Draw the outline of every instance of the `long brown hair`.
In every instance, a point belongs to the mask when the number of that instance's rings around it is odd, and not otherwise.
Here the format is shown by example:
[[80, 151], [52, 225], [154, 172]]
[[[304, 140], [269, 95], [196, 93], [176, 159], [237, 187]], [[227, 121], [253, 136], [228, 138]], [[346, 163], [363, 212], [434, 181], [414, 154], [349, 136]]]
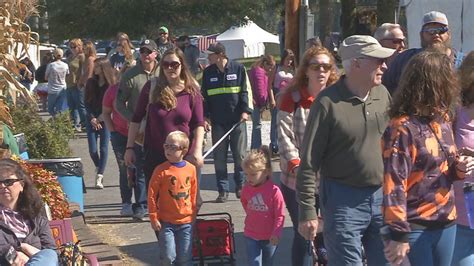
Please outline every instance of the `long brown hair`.
[[474, 102], [474, 51], [471, 51], [464, 59], [460, 67], [458, 72], [461, 89], [461, 98], [463, 106], [468, 106]]
[[[156, 86], [153, 90], [151, 97], [151, 103], [161, 103], [166, 110], [169, 111], [176, 108], [177, 100], [175, 94], [171, 88], [164, 72], [164, 68], [160, 64], [160, 69], [158, 78]], [[198, 83], [193, 76], [190, 71], [188, 66], [187, 66], [183, 52], [179, 48], [175, 47], [167, 50], [162, 57], [161, 63], [164, 62], [164, 58], [169, 55], [176, 55], [180, 61], [181, 67], [180, 80], [184, 82], [184, 91], [192, 95], [193, 97], [199, 95], [200, 97], [200, 88]]]
[[90, 41], [86, 41], [83, 48], [84, 52], [86, 58], [91, 57], [96, 57], [96, 52], [95, 45]]
[[405, 115], [423, 116], [431, 121], [437, 117], [444, 117], [449, 111], [452, 106], [457, 103], [459, 96], [459, 90], [456, 76], [450, 58], [444, 54], [432, 50], [421, 52], [413, 57], [407, 64], [400, 79], [400, 83], [398, 88], [394, 95], [393, 101], [388, 112], [390, 118], [399, 117]]
[[[107, 58], [99, 58], [94, 61], [94, 68], [99, 67], [102, 69], [102, 73], [99, 75], [94, 74], [92, 78], [88, 79], [85, 89], [85, 102], [92, 106], [100, 106], [102, 103], [103, 97], [108, 87], [117, 83], [115, 75], [117, 74], [112, 71], [116, 71], [114, 70]], [[99, 85], [100, 75], [102, 75], [106, 83], [102, 86]]]
[[307, 49], [303, 56], [302, 63], [297, 67], [296, 73], [289, 86], [287, 91], [296, 91], [300, 89], [304, 88], [308, 86], [308, 78], [306, 74], [311, 59], [319, 55], [325, 55], [329, 57], [331, 66], [330, 73], [326, 86], [327, 87], [333, 84], [339, 79], [339, 75], [337, 74], [335, 60], [333, 56], [326, 48], [314, 46]]
[[24, 218], [29, 219], [33, 219], [37, 217], [40, 213], [43, 208], [43, 203], [40, 195], [33, 183], [31, 179], [24, 170], [19, 163], [11, 159], [0, 159], [0, 175], [5, 176], [15, 175], [21, 182], [23, 187], [23, 191], [19, 194], [17, 204], [17, 209], [14, 211], [18, 211]]
[[275, 61], [273, 56], [271, 55], [262, 55], [260, 58], [251, 65], [251, 68], [253, 68], [257, 66], [259, 67], [263, 67], [264, 63], [266, 63], [271, 65], [275, 65]]

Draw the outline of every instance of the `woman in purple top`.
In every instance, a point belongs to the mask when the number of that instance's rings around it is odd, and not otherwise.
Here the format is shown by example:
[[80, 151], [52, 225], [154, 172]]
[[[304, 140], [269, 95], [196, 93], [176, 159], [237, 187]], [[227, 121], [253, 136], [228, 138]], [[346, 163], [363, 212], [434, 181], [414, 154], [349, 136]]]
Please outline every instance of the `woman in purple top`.
[[272, 70], [275, 65], [275, 62], [272, 55], [265, 55], [258, 60], [254, 63], [249, 71], [249, 77], [251, 84], [252, 88], [253, 100], [254, 109], [252, 115], [253, 126], [252, 128], [251, 149], [258, 149], [262, 145], [261, 140], [261, 115], [267, 103], [268, 97], [268, 73]]
[[156, 86], [151, 88], [151, 81], [147, 82], [141, 92], [134, 115], [129, 126], [129, 130], [126, 150], [124, 158], [127, 165], [133, 165], [135, 159], [134, 148], [134, 143], [138, 134], [141, 121], [146, 118], [144, 146], [145, 159], [144, 169], [147, 187], [154, 169], [158, 165], [166, 161], [163, 145], [167, 136], [170, 132], [178, 130], [186, 133], [189, 137], [191, 141], [191, 146], [185, 159], [192, 163], [199, 169], [203, 164], [202, 149], [204, 130], [203, 101], [198, 83], [193, 77], [186, 64], [183, 52], [178, 48], [174, 48], [166, 51], [163, 55], [160, 65], [160, 72], [156, 82]]
[[[473, 73], [474, 69], [474, 52], [470, 52], [464, 60], [459, 70], [461, 89], [462, 106], [458, 107], [456, 111], [456, 117], [453, 128], [455, 135], [455, 142], [460, 152], [468, 153], [467, 151], [474, 152], [474, 77]], [[463, 187], [465, 182], [474, 182], [474, 174], [466, 176], [464, 181], [454, 181], [455, 201], [457, 212], [457, 232], [452, 265], [466, 266], [470, 266], [474, 265], [474, 230], [469, 227], [466, 209], [465, 205]]]

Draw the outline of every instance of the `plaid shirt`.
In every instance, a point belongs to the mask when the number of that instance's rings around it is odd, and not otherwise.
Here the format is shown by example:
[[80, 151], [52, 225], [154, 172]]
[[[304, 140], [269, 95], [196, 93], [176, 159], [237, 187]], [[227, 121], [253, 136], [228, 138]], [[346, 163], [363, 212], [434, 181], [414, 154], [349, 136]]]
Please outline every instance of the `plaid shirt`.
[[310, 107], [315, 98], [309, 95], [306, 88], [297, 91], [289, 92], [282, 94], [278, 100], [277, 130], [278, 134], [278, 142], [280, 157], [281, 178], [281, 183], [295, 191], [295, 174], [290, 173], [295, 167], [299, 166], [300, 160], [300, 146], [303, 140], [306, 124], [310, 109]]

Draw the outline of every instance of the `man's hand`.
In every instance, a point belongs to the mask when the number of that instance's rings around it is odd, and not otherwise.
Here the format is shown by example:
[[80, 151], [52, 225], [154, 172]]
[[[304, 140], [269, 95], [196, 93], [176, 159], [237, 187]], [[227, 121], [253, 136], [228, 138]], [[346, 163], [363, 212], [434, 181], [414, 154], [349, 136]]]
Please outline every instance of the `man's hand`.
[[302, 236], [307, 240], [311, 241], [315, 239], [317, 233], [318, 225], [318, 221], [317, 219], [315, 220], [311, 220], [303, 222], [300, 222], [298, 227], [298, 231], [300, 234]]
[[409, 244], [407, 243], [399, 242], [391, 240], [389, 240], [384, 249], [385, 256], [390, 263], [394, 265], [400, 265], [403, 261], [410, 249]]
[[204, 122], [204, 128], [205, 132], [207, 132], [211, 131], [211, 124], [209, 120], [207, 118]]
[[241, 121], [248, 121], [249, 117], [249, 114], [245, 112], [244, 111], [241, 115]]
[[158, 221], [151, 221], [151, 225], [153, 230], [159, 232], [161, 229], [161, 223]]
[[29, 258], [25, 253], [19, 251], [18, 250], [17, 255], [12, 265], [15, 266], [22, 266], [26, 264], [28, 262]]

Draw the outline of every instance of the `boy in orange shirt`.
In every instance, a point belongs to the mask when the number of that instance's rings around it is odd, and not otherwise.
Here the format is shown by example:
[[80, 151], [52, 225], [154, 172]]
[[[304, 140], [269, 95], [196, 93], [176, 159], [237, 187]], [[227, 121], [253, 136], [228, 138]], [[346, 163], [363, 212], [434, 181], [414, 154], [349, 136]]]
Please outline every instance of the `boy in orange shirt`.
[[191, 265], [192, 255], [192, 223], [195, 217], [197, 210], [196, 206], [197, 184], [197, 178], [195, 166], [183, 159], [187, 152], [189, 147], [189, 140], [186, 134], [180, 131], [173, 131], [167, 137], [164, 145], [165, 155], [168, 161], [157, 166], [154, 171], [151, 179], [148, 191], [148, 207], [151, 225], [159, 240], [160, 254], [160, 265]]

